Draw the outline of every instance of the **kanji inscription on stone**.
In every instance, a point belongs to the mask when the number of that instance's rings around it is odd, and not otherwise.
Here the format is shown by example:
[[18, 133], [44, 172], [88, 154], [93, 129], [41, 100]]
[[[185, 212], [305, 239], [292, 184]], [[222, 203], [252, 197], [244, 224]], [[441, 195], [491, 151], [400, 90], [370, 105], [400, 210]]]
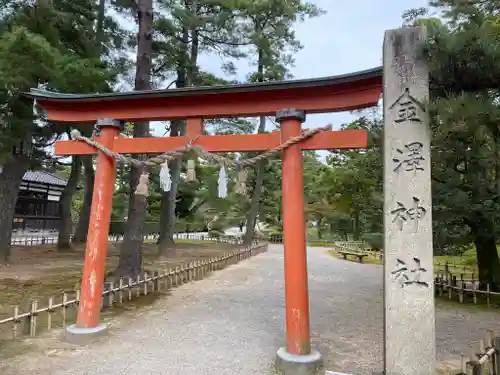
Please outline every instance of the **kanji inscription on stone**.
[[425, 161], [425, 159], [422, 155], [422, 151], [423, 145], [421, 142], [411, 142], [403, 146], [404, 150], [396, 147], [396, 151], [398, 155], [393, 158], [393, 161], [396, 165], [394, 169], [395, 172], [401, 169], [405, 171], [423, 171], [424, 168], [421, 162]]
[[397, 117], [394, 121], [397, 123], [408, 121], [417, 122], [422, 122], [422, 120], [418, 113], [422, 110], [420, 103], [414, 98], [410, 94], [409, 88], [405, 88], [403, 94], [391, 105], [389, 109], [397, 108]]
[[421, 267], [421, 262], [419, 258], [415, 257], [414, 256], [413, 260], [415, 264], [415, 268], [408, 269], [407, 263], [402, 260], [398, 258], [397, 261], [396, 269], [391, 272], [391, 275], [393, 275], [395, 280], [399, 282], [401, 287], [403, 288], [407, 286], [415, 284], [415, 285], [429, 287], [429, 284], [426, 282], [421, 280], [422, 273], [426, 273], [427, 271], [425, 268]]
[[424, 207], [420, 205], [420, 199], [414, 196], [412, 206], [407, 207], [402, 203], [398, 201], [396, 203], [397, 207], [392, 210], [391, 213], [394, 217], [392, 223], [396, 222], [399, 226], [402, 231], [406, 222], [413, 221], [415, 226], [415, 231], [419, 230], [418, 229], [418, 221], [425, 216], [427, 211]]
[[400, 81], [401, 86], [405, 86], [409, 84], [414, 84], [412, 85], [418, 84], [419, 78], [414, 70], [414, 65], [412, 61], [408, 57], [406, 54], [402, 54], [395, 57], [393, 61], [393, 65], [395, 72], [398, 77]]

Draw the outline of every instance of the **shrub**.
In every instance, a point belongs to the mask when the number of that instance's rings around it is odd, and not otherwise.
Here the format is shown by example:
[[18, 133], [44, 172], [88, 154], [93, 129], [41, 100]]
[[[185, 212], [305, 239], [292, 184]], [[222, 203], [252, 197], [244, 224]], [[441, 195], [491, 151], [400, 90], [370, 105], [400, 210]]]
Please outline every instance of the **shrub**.
[[362, 240], [368, 243], [369, 246], [374, 250], [381, 250], [383, 249], [384, 241], [384, 237], [382, 233], [367, 233], [363, 235], [362, 236]]

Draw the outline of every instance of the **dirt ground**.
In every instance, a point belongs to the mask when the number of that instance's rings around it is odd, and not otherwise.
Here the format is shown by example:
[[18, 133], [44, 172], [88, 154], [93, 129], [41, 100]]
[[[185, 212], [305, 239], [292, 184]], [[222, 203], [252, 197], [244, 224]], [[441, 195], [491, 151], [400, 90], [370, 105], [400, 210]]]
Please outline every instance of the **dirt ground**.
[[[49, 297], [54, 297], [54, 303], [60, 303], [64, 292], [68, 293], [68, 297], [74, 296], [74, 291], [80, 287], [81, 278], [84, 256], [84, 245], [77, 246], [74, 252], [58, 252], [54, 245], [41, 245], [26, 247], [14, 247], [12, 251], [11, 264], [0, 266], [0, 320], [13, 316], [14, 307], [19, 306], [20, 312], [28, 311], [32, 300], [39, 300], [39, 307], [46, 307]], [[207, 242], [209, 241], [178, 240], [174, 251], [167, 256], [158, 257], [156, 244], [143, 244], [143, 265], [145, 270], [149, 272], [171, 268], [194, 261], [220, 256], [224, 253], [235, 249], [235, 245]], [[113, 272], [118, 262], [119, 249], [120, 243], [109, 245], [106, 267], [107, 274]], [[0, 343], [4, 340], [12, 340], [12, 325], [8, 323], [0, 327]], [[73, 319], [74, 311], [68, 311], [67, 320]], [[150, 302], [146, 295], [146, 300], [141, 299], [141, 304]], [[53, 321], [62, 325], [61, 319], [57, 319]], [[41, 315], [38, 320], [46, 320]], [[51, 314], [57, 317], [60, 314]]]

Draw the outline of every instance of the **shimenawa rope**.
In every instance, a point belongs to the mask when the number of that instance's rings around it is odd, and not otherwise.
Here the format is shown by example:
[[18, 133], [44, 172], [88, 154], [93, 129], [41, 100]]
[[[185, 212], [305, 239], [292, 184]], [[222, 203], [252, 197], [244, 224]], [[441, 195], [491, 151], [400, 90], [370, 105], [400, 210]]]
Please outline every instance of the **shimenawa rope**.
[[[259, 162], [272, 157], [280, 153], [287, 148], [299, 143], [322, 131], [329, 131], [333, 127], [330, 125], [321, 128], [307, 130], [302, 134], [288, 140], [274, 148], [264, 152], [252, 158], [239, 160], [233, 160], [207, 151], [201, 147], [194, 145], [194, 141], [189, 141], [184, 147], [171, 150], [165, 153], [150, 158], [146, 160], [139, 160], [114, 152], [93, 139], [82, 136], [80, 132], [76, 129], [71, 130], [71, 135], [74, 140], [84, 142], [119, 162], [140, 168], [157, 166], [161, 164], [160, 179], [160, 185], [163, 191], [169, 191], [171, 187], [171, 180], [168, 162], [180, 158], [192, 152], [198, 157], [203, 159], [210, 163], [218, 164], [220, 168], [218, 183], [218, 195], [221, 199], [227, 197], [228, 192], [227, 187], [227, 175], [226, 166], [238, 170], [238, 175], [235, 193], [245, 195], [246, 191], [246, 186], [245, 182], [248, 174], [248, 168], [254, 166]], [[141, 195], [148, 195], [148, 181], [149, 173], [145, 169], [142, 174], [138, 185], [134, 194]], [[195, 163], [194, 159], [189, 159], [187, 169], [187, 181], [195, 181]]]

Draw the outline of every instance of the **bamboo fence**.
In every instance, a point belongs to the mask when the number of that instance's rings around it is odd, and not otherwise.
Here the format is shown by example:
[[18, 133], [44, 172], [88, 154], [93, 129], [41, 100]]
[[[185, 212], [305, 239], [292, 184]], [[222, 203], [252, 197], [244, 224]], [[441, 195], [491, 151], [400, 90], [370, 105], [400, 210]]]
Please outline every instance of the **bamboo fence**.
[[500, 375], [500, 337], [491, 330], [486, 332], [486, 340], [480, 340], [477, 344], [471, 348], [468, 361], [465, 361], [465, 358], [462, 354], [461, 367], [461, 371], [455, 375]]

